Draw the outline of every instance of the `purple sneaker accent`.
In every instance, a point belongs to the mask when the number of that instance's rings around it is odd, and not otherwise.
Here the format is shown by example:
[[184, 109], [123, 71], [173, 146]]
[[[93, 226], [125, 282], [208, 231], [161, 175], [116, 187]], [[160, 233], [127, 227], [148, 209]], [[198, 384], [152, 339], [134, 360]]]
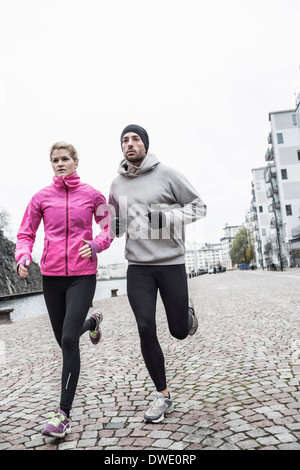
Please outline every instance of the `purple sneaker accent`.
[[101, 339], [102, 335], [100, 327], [100, 324], [103, 320], [103, 316], [102, 312], [96, 311], [91, 314], [90, 318], [94, 318], [96, 322], [96, 328], [93, 330], [89, 332], [90, 339], [91, 341], [94, 345], [98, 344]]
[[70, 425], [71, 421], [67, 417], [64, 411], [57, 409], [52, 413], [50, 413], [50, 420], [41, 433], [45, 436], [60, 438], [66, 437], [64, 436], [72, 430]]

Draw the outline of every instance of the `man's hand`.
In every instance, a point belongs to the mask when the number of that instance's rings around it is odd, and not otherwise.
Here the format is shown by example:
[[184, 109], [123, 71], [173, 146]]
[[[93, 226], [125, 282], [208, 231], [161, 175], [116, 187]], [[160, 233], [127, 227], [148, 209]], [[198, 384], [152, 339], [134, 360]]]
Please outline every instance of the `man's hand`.
[[149, 219], [150, 225], [152, 229], [160, 229], [165, 227], [166, 225], [166, 217], [163, 211], [155, 211], [147, 214]]
[[123, 235], [126, 232], [127, 228], [127, 220], [122, 218], [116, 217], [114, 217], [111, 222], [111, 230], [114, 235], [118, 237]]

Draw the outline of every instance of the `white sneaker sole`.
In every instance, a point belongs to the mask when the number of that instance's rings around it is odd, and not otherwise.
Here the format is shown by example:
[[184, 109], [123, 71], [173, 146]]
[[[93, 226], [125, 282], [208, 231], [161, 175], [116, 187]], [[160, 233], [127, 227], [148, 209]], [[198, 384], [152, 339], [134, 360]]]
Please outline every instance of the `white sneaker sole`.
[[154, 424], [161, 422], [166, 417], [163, 415], [171, 413], [174, 411], [174, 405], [172, 404], [162, 415], [155, 419], [150, 418], [152, 417], [147, 417], [145, 416], [144, 418], [147, 423], [156, 423]]
[[61, 433], [57, 433], [53, 432], [47, 433], [42, 432], [42, 435], [46, 437], [63, 438], [65, 437], [65, 435], [70, 433], [71, 431], [71, 427], [69, 427], [65, 432]]

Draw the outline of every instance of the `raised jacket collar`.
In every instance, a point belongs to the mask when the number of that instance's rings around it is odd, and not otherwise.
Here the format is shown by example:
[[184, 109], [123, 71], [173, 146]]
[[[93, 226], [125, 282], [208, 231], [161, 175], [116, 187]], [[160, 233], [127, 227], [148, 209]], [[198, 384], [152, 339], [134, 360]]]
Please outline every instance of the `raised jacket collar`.
[[63, 188], [67, 186], [69, 188], [74, 188], [80, 185], [81, 181], [79, 176], [77, 173], [73, 173], [72, 175], [56, 177], [58, 176], [53, 176], [53, 182], [55, 186], [59, 188]]

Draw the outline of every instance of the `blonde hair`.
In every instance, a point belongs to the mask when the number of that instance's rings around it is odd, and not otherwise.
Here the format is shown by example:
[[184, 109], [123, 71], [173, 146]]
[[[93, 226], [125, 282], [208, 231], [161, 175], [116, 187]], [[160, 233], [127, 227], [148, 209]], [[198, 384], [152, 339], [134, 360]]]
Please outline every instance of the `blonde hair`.
[[58, 142], [53, 144], [50, 150], [50, 161], [52, 161], [52, 155], [55, 150], [57, 150], [64, 149], [68, 151], [71, 157], [75, 161], [79, 161], [79, 156], [78, 158], [77, 152], [74, 146], [71, 144], [64, 142]]

